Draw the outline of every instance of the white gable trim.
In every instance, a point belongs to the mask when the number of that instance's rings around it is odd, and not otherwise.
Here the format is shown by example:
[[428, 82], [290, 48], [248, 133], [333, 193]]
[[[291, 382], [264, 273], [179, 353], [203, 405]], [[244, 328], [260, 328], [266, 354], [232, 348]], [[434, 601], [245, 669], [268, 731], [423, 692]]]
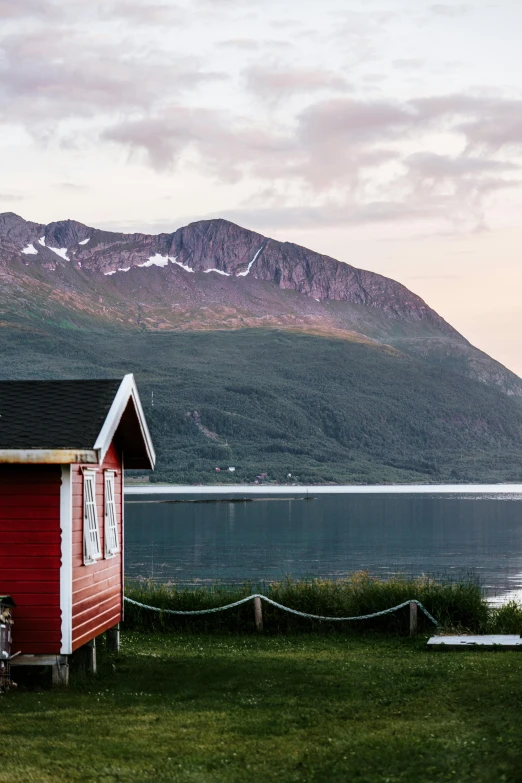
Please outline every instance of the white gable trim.
[[124, 602], [125, 580], [125, 549], [124, 542], [125, 520], [125, 498], [124, 461], [125, 455], [122, 451], [121, 460], [122, 475], [121, 478], [121, 499], [120, 503], [121, 511], [121, 535], [120, 539], [121, 561], [121, 619], [124, 620], [125, 600]]
[[72, 653], [72, 492], [71, 469], [70, 465], [62, 465], [60, 500], [61, 555], [60, 578], [61, 639], [61, 654], [67, 655]]
[[99, 463], [101, 464], [110, 446], [123, 414], [130, 399], [132, 398], [149, 459], [153, 468], [156, 458], [155, 452], [135, 382], [133, 374], [128, 374], [124, 376], [102, 428], [94, 445], [94, 449], [99, 455]]
[[98, 464], [98, 453], [93, 449], [2, 449], [0, 452], [0, 463], [5, 464], [57, 464], [61, 465], [70, 464]]

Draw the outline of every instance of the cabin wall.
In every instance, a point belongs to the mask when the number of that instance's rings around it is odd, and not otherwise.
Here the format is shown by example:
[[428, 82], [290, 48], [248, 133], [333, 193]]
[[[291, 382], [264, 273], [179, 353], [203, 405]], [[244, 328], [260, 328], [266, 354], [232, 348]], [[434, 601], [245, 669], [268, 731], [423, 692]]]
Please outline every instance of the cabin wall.
[[[123, 480], [121, 455], [112, 443], [103, 463], [96, 471], [96, 487], [97, 509], [102, 558], [91, 564], [84, 565], [83, 546], [83, 466], [75, 465], [71, 466], [72, 497], [72, 650], [76, 649], [121, 621], [122, 617], [123, 591], [122, 526]], [[104, 470], [115, 470], [115, 500], [120, 551], [112, 557], [105, 559], [104, 516]]]
[[12, 651], [30, 654], [56, 654], [61, 651], [60, 574], [61, 548], [60, 507], [61, 467], [44, 465], [0, 465], [0, 594], [10, 594], [15, 601]]

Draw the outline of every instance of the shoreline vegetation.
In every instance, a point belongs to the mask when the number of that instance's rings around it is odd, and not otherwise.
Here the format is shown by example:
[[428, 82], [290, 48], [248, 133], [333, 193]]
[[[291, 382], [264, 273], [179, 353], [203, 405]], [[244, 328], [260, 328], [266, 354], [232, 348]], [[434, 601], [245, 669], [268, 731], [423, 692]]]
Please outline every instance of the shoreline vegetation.
[[[150, 581], [127, 583], [125, 595], [134, 601], [161, 609], [184, 611], [209, 610], [232, 603], [255, 593], [260, 593], [285, 606], [311, 614], [335, 617], [360, 616], [382, 611], [410, 600], [418, 600], [439, 623], [439, 631], [473, 633], [522, 633], [522, 605], [512, 600], [498, 607], [488, 602], [479, 583], [473, 577], [462, 581], [436, 580], [429, 577], [414, 578], [399, 576], [388, 579], [378, 579], [365, 572], [357, 572], [341, 580], [326, 580], [322, 579], [296, 580], [289, 578], [269, 584], [256, 585], [249, 583], [239, 586], [214, 585], [190, 587], [170, 583], [161, 584]], [[179, 616], [143, 609], [127, 602], [125, 609], [125, 624], [127, 628], [142, 632], [167, 632], [184, 631], [214, 633], [256, 633], [252, 601], [229, 610], [196, 616]], [[398, 634], [407, 634], [409, 626], [408, 608], [370, 620], [333, 622], [300, 618], [263, 602], [264, 630], [266, 634], [295, 633], [355, 634], [370, 631]], [[419, 632], [436, 633], [437, 629], [419, 612]]]

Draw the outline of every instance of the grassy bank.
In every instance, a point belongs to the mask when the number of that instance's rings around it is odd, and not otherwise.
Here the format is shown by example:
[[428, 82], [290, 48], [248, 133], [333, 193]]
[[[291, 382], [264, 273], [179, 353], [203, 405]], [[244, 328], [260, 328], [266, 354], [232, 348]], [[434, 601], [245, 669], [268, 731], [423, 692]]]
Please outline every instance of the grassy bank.
[[[386, 580], [374, 579], [363, 571], [343, 580], [284, 581], [261, 586], [181, 588], [176, 586], [151, 583], [127, 586], [126, 595], [138, 602], [160, 608], [187, 611], [210, 609], [231, 603], [258, 591], [281, 604], [306, 613], [324, 616], [357, 616], [378, 612], [412, 599], [419, 600], [444, 628], [459, 629], [482, 633], [522, 633], [522, 608], [512, 603], [497, 610], [488, 605], [478, 584], [472, 580], [461, 582], [440, 582], [427, 578], [394, 578]], [[223, 612], [197, 616], [182, 617], [153, 612], [126, 604], [126, 623], [129, 628], [141, 631], [191, 630], [195, 632], [240, 633], [254, 632], [253, 605], [249, 602], [236, 608]], [[407, 608], [393, 614], [365, 621], [329, 623], [296, 617], [263, 602], [264, 629], [269, 634], [285, 632], [358, 633], [362, 630], [380, 630], [388, 632], [406, 633], [410, 617]], [[419, 612], [420, 630], [433, 630], [433, 625]]]
[[0, 698], [1, 751], [0, 783], [232, 783], [305, 783], [412, 783], [520, 781], [522, 746], [519, 723], [522, 704], [522, 656], [515, 652], [480, 652], [438, 653], [425, 651], [424, 640], [372, 635], [350, 637], [317, 635], [257, 636], [178, 634], [141, 634], [128, 632], [123, 634], [121, 658], [112, 660], [101, 645], [98, 651], [100, 674], [91, 680], [74, 673], [69, 691], [10, 692]]

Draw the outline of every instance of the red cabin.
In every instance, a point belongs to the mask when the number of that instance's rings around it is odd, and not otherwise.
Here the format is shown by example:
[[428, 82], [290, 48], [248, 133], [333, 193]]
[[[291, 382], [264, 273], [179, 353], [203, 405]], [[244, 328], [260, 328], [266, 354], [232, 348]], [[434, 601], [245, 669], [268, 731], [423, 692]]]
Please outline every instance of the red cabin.
[[127, 375], [121, 380], [42, 381], [0, 381], [0, 595], [9, 594], [15, 600], [12, 652], [22, 654], [12, 663], [50, 663], [56, 666], [66, 666], [66, 656], [104, 632], [118, 625], [122, 618], [124, 573], [123, 468], [153, 469], [155, 460], [154, 450], [133, 376]]

